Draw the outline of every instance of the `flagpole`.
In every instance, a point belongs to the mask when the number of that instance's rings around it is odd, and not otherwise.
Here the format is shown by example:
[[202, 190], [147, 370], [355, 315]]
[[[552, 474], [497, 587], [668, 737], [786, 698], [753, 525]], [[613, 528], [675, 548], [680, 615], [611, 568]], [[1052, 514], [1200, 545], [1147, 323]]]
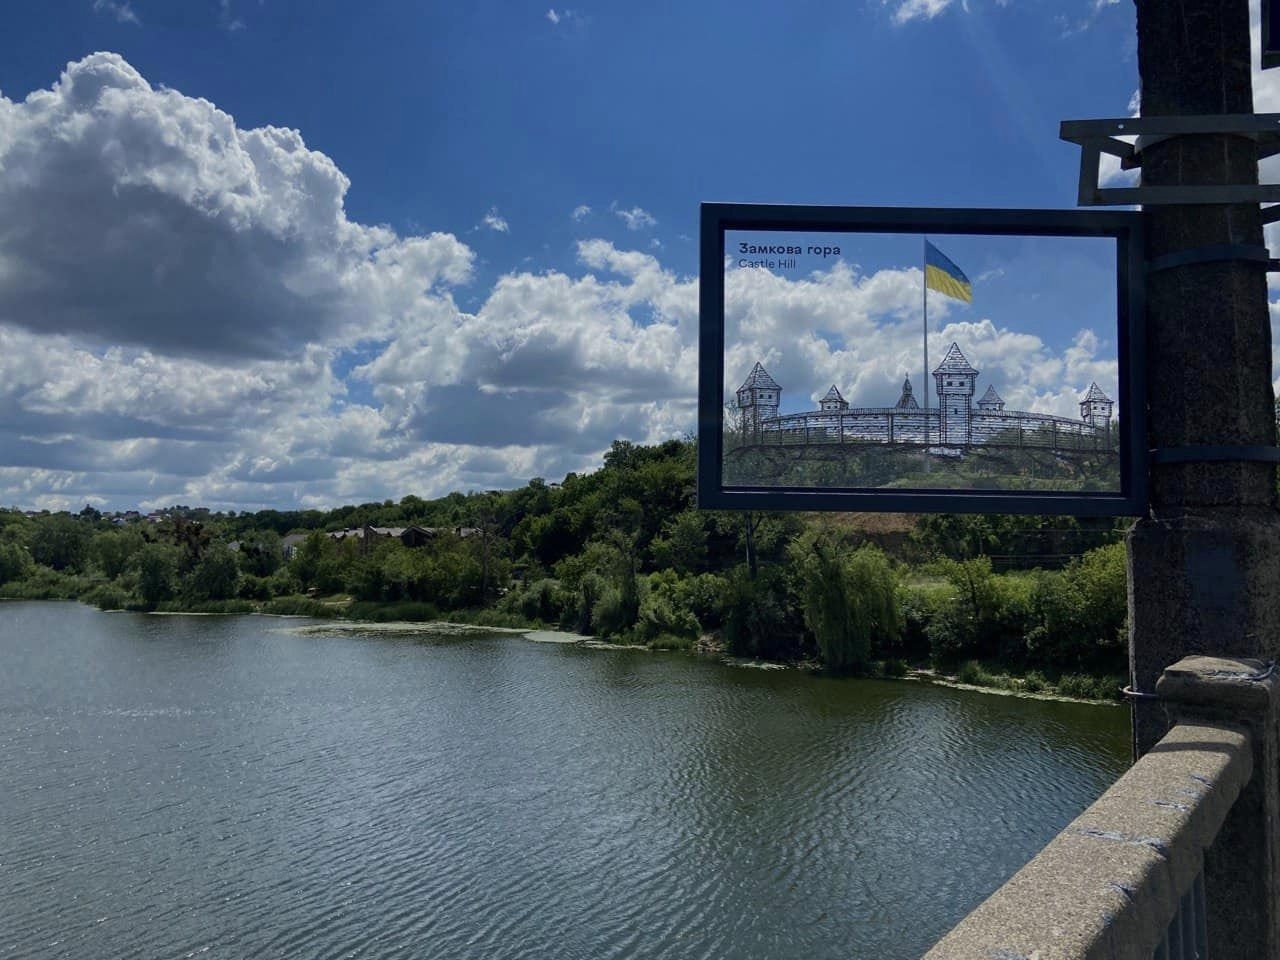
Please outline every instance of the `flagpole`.
[[923, 406], [924, 414], [924, 463], [925, 473], [929, 472], [929, 424], [928, 353], [927, 284], [927, 234], [922, 239], [922, 307], [923, 329], [923, 350], [924, 366], [921, 387], [924, 400]]

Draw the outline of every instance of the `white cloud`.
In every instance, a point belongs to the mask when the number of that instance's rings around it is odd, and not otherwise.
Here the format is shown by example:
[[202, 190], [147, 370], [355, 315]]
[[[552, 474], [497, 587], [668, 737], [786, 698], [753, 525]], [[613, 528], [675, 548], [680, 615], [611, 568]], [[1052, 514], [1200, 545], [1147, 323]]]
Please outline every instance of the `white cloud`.
[[559, 24], [561, 21], [561, 16], [554, 8], [547, 10], [546, 17], [552, 24]]
[[625, 224], [629, 230], [636, 231], [653, 227], [657, 225], [657, 220], [649, 213], [637, 205], [629, 210], [619, 208], [615, 202], [610, 208]]
[[449, 234], [402, 238], [387, 228], [363, 226], [348, 219], [343, 208], [349, 181], [326, 155], [308, 149], [297, 131], [274, 127], [244, 130], [210, 102], [152, 86], [119, 55], [98, 52], [68, 66], [57, 84], [17, 102], [0, 97], [0, 220], [8, 226], [0, 236], [0, 322], [42, 332], [83, 335], [103, 344], [133, 344], [168, 353], [280, 358], [307, 341], [345, 343], [389, 335], [434, 291], [469, 277], [473, 253]]
[[592, 211], [591, 207], [586, 204], [579, 204], [571, 213], [571, 218], [576, 222], [580, 222], [590, 215]]
[[120, 3], [115, 0], [94, 0], [92, 9], [96, 12], [104, 12], [114, 17], [119, 22], [140, 25], [140, 21], [129, 0], [124, 0]]
[[230, 0], [219, 0], [220, 11], [219, 18], [219, 25], [229, 33], [234, 33], [244, 29], [246, 25], [244, 21], [232, 13]]
[[952, 0], [895, 0], [895, 8], [893, 14], [894, 23], [902, 24], [916, 19], [931, 20], [952, 5]]
[[[350, 220], [343, 207], [348, 180], [327, 156], [307, 148], [299, 132], [271, 127], [245, 131], [212, 103], [151, 86], [119, 55], [97, 53], [69, 66], [56, 86], [0, 103], [0, 351], [0, 503], [40, 506], [204, 504], [233, 509], [335, 503], [499, 486], [591, 467], [613, 439], [656, 440], [686, 432], [695, 420], [697, 280], [675, 276], [650, 255], [594, 240], [582, 242], [575, 274], [518, 272], [498, 278], [473, 314], [458, 309], [450, 288], [470, 281], [474, 253], [451, 234], [408, 237]], [[506, 222], [492, 209], [487, 227]]]
[[482, 219], [481, 225], [492, 231], [505, 233], [509, 232], [509, 225], [506, 219], [499, 215], [496, 207], [492, 207]]
[[[654, 441], [682, 434], [695, 425], [698, 282], [666, 269], [652, 250], [627, 249], [597, 237], [579, 242], [573, 270], [508, 272], [460, 309], [451, 288], [470, 281], [474, 253], [450, 233], [408, 237], [350, 220], [344, 208], [347, 179], [327, 156], [307, 148], [299, 132], [271, 127], [245, 131], [210, 102], [152, 87], [120, 56], [97, 53], [69, 66], [57, 86], [0, 103], [0, 452], [0, 504], [78, 508], [86, 501], [121, 507], [190, 503], [222, 508], [316, 506], [509, 485], [591, 467], [614, 438]], [[792, 283], [759, 271], [735, 271], [728, 292], [732, 377], [762, 358], [794, 397], [838, 383], [852, 402], [895, 400], [903, 372], [919, 366], [919, 269], [867, 274], [842, 264]], [[1108, 389], [1107, 346], [1080, 334], [1071, 348], [1056, 354], [1037, 339], [980, 318], [963, 320], [941, 299], [929, 312], [940, 328], [929, 346], [939, 355], [956, 338], [1012, 405], [1059, 411], [1075, 400], [1069, 391], [1087, 375]], [[650, 214], [615, 208], [622, 221], [653, 226]]]

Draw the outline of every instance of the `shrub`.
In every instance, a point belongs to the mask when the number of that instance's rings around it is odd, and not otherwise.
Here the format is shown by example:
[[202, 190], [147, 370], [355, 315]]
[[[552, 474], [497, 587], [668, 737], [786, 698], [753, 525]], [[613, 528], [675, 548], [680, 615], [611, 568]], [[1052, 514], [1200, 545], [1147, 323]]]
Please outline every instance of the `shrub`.
[[977, 686], [993, 686], [993, 676], [983, 669], [980, 663], [974, 660], [970, 660], [961, 664], [957, 672], [957, 681]]
[[1042, 692], [1049, 689], [1051, 686], [1045, 676], [1039, 671], [1035, 670], [1031, 670], [1023, 677], [1022, 688], [1028, 692]]
[[266, 614], [288, 616], [304, 616], [318, 618], [334, 618], [337, 614], [337, 608], [300, 596], [283, 596], [269, 601], [262, 606], [260, 612]]
[[102, 610], [120, 610], [125, 608], [133, 599], [129, 592], [114, 583], [108, 583], [98, 585], [91, 589], [81, 598], [83, 602], [91, 604]]
[[367, 601], [356, 601], [345, 607], [341, 612], [341, 616], [350, 619], [378, 622], [424, 622], [440, 620], [439, 609], [432, 604], [421, 602], [405, 602], [389, 604], [376, 603]]
[[1094, 698], [1095, 687], [1093, 678], [1083, 674], [1069, 673], [1061, 676], [1058, 681], [1057, 688], [1059, 693], [1066, 696], [1088, 699]]
[[83, 594], [88, 588], [88, 583], [79, 577], [58, 572], [48, 567], [36, 566], [24, 580], [9, 582], [0, 587], [0, 596], [11, 599], [49, 600], [64, 599], [75, 599]]
[[889, 678], [901, 678], [906, 676], [909, 671], [909, 667], [906, 661], [901, 659], [891, 658], [882, 662], [880, 670], [882, 676]]
[[160, 612], [203, 614], [246, 614], [255, 612], [255, 606], [249, 601], [234, 599], [226, 600], [182, 601], [165, 601], [155, 605], [154, 609]]
[[522, 590], [509, 595], [515, 599], [503, 605], [507, 607], [514, 606], [518, 612], [528, 620], [535, 620], [553, 624], [559, 621], [564, 611], [566, 598], [557, 580], [545, 578], [534, 582]]
[[788, 612], [795, 608], [790, 604], [784, 576], [776, 567], [761, 567], [756, 577], [752, 578], [747, 567], [742, 564], [732, 570], [726, 579], [721, 605], [724, 612], [723, 635], [731, 653], [741, 656], [781, 657], [796, 650], [796, 625], [789, 620]]

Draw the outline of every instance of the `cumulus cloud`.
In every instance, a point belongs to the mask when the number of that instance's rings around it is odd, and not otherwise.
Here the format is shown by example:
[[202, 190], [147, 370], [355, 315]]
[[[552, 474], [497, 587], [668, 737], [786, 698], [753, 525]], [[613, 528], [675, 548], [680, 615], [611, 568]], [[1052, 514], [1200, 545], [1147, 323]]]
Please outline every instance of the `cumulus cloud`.
[[265, 358], [286, 356], [308, 341], [350, 342], [390, 334], [414, 304], [434, 288], [467, 280], [474, 254], [450, 234], [402, 238], [386, 228], [364, 226], [347, 219], [343, 201], [350, 182], [327, 156], [307, 147], [298, 131], [274, 127], [244, 130], [210, 102], [152, 86], [119, 55], [98, 52], [68, 66], [58, 83], [19, 102], [0, 100], [0, 322], [44, 333], [80, 334], [106, 344], [132, 344], [172, 353]]
[[525, 441], [562, 446], [578, 452], [598, 451], [619, 435], [650, 441], [680, 433], [692, 424], [696, 370], [697, 281], [673, 275], [648, 254], [622, 250], [598, 238], [578, 244], [579, 261], [594, 272], [575, 278], [559, 272], [509, 274], [500, 278], [479, 310], [459, 323], [449, 337], [401, 337], [355, 375], [369, 382], [395, 428], [420, 439], [459, 442], [467, 438], [499, 447]]
[[[69, 66], [58, 83], [21, 101], [0, 102], [0, 503], [58, 509], [90, 502], [118, 507], [204, 504], [217, 508], [305, 507], [506, 486], [592, 467], [614, 438], [655, 441], [685, 433], [695, 425], [698, 283], [665, 267], [656, 255], [596, 238], [580, 241], [572, 270], [515, 270], [455, 303], [454, 287], [472, 282], [473, 251], [447, 232], [412, 237], [352, 221], [345, 212], [346, 176], [295, 131], [272, 127], [246, 131], [210, 102], [151, 86], [120, 56], [95, 54]], [[866, 273], [839, 263], [826, 271], [792, 282], [758, 271], [734, 271], [727, 293], [732, 377], [762, 358], [789, 391], [821, 393], [834, 381], [856, 402], [891, 403], [906, 371], [918, 367], [919, 269]], [[1058, 411], [1074, 399], [1064, 388], [1088, 377], [1108, 388], [1109, 345], [1084, 332], [1063, 352], [987, 319], [956, 315], [943, 301], [931, 306], [937, 356], [956, 338], [1012, 405]], [[613, 208], [623, 221], [653, 226], [645, 210]], [[1020, 371], [1025, 396], [995, 377]]]

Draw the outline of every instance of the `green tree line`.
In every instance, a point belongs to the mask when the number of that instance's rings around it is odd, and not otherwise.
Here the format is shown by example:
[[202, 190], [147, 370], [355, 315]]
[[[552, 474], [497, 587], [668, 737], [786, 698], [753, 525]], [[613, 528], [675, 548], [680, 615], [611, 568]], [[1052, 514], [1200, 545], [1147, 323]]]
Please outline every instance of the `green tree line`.
[[[286, 613], [390, 619], [454, 618], [499, 625], [556, 627], [621, 642], [671, 649], [722, 649], [734, 655], [811, 662], [834, 672], [902, 671], [907, 663], [957, 671], [981, 682], [994, 670], [1020, 674], [1024, 685], [1066, 684], [1085, 694], [1085, 679], [1125, 673], [1125, 567], [1119, 527], [1111, 522], [1039, 517], [928, 516], [908, 519], [889, 532], [849, 516], [698, 511], [694, 503], [695, 451], [689, 440], [642, 446], [618, 440], [595, 472], [568, 475], [558, 484], [536, 478], [520, 489], [368, 503], [324, 511], [229, 513], [175, 507], [159, 522], [118, 523], [87, 507], [78, 514], [0, 511], [0, 597], [75, 598], [106, 608]], [[435, 534], [415, 548], [392, 539], [333, 538], [331, 532], [366, 526], [426, 526]]]

